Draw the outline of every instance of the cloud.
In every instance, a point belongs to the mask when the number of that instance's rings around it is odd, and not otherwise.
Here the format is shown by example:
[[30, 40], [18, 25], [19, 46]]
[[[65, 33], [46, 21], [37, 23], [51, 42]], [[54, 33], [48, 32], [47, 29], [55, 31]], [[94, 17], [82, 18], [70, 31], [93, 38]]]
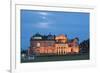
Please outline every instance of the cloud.
[[42, 23], [37, 23], [36, 26], [36, 28], [41, 28], [46, 29], [50, 28], [50, 24], [46, 22], [40, 22]]
[[41, 17], [41, 18], [46, 20], [47, 18], [44, 16]]
[[39, 12], [39, 14], [46, 16], [49, 14], [46, 12]]

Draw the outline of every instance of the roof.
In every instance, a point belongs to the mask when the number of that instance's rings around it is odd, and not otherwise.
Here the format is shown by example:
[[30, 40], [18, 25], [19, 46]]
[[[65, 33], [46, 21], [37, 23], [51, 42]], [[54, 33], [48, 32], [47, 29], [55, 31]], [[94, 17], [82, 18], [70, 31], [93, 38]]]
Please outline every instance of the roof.
[[[52, 34], [46, 35], [42, 35], [38, 33], [37, 33], [33, 35], [30, 40], [36, 40], [42, 41], [47, 40], [47, 41], [50, 40], [54, 40], [55, 39], [55, 35], [50, 35]], [[35, 38], [36, 38], [37, 39], [35, 39]]]

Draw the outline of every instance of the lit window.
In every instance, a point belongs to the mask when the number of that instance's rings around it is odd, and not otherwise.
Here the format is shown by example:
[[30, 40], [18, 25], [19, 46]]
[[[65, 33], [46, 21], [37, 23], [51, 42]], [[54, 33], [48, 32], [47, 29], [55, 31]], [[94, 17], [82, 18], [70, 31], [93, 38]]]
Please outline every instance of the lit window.
[[40, 47], [40, 43], [37, 43], [37, 47]]

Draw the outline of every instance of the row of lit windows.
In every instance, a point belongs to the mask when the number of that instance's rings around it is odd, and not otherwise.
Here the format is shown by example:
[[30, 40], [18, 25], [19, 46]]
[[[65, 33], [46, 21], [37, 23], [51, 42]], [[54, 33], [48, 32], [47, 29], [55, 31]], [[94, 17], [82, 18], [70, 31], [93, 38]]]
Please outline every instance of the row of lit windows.
[[57, 47], [57, 49], [65, 49], [67, 47]]
[[[40, 47], [42, 45], [39, 43], [37, 43], [37, 47]], [[49, 44], [45, 43], [49, 46], [50, 46], [54, 45], [51, 43], [47, 43]]]

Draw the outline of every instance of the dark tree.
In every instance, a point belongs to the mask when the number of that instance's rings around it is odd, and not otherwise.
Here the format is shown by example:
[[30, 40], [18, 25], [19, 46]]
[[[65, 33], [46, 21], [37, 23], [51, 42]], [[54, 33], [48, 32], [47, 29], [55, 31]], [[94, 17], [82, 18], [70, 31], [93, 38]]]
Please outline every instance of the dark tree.
[[22, 49], [21, 54], [26, 54], [27, 55], [28, 54], [28, 50], [23, 50]]
[[89, 44], [89, 39], [86, 39], [88, 40], [83, 40], [85, 41], [81, 42], [79, 46], [80, 46], [81, 51], [79, 52], [84, 53], [89, 53], [90, 43]]

